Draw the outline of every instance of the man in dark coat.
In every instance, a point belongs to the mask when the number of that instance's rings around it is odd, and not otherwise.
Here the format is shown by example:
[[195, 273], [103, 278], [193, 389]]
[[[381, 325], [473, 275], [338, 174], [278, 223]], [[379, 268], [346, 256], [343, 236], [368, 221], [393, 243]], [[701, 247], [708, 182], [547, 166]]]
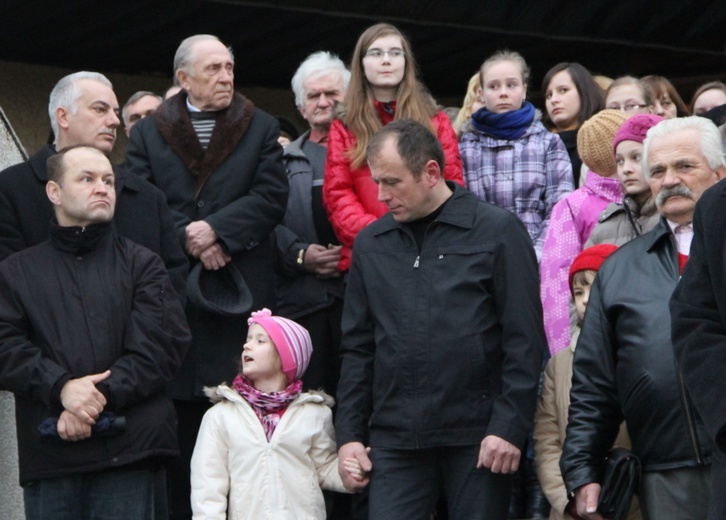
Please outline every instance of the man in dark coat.
[[[233, 89], [234, 63], [232, 53], [213, 35], [197, 35], [183, 40], [174, 58], [175, 74], [184, 90], [164, 102], [154, 115], [139, 122], [132, 133], [126, 160], [133, 171], [159, 187], [166, 195], [174, 216], [177, 237], [194, 265], [201, 263], [204, 270], [236, 269], [246, 280], [253, 302], [251, 310], [275, 306], [275, 295], [271, 233], [283, 217], [287, 200], [288, 185], [282, 160], [282, 149], [277, 142], [279, 126], [276, 120]], [[182, 456], [177, 474], [179, 487], [172, 497], [173, 505], [185, 504], [185, 511], [172, 515], [184, 518], [191, 514], [189, 503], [189, 463], [199, 425], [208, 404], [202, 388], [232, 380], [237, 371], [241, 348], [247, 333], [247, 312], [229, 316], [215, 313], [190, 302], [187, 312], [194, 339], [192, 348], [174, 385], [173, 394], [180, 418], [180, 437]]]
[[[436, 137], [420, 123], [405, 119], [388, 124], [371, 139], [367, 154], [373, 179], [379, 185], [379, 199], [386, 203], [390, 212], [364, 229], [356, 239], [343, 312], [342, 364], [336, 425], [341, 477], [351, 490], [365, 484], [349, 477], [342, 462], [348, 457], [356, 457], [366, 471], [371, 471], [370, 518], [378, 520], [428, 518], [443, 490], [452, 520], [506, 519], [509, 502], [511, 473], [517, 470], [527, 435], [532, 426], [542, 353], [546, 350], [535, 251], [523, 224], [511, 213], [479, 200], [473, 193], [443, 179], [444, 153]], [[364, 445], [370, 444], [370, 461]]]
[[[44, 146], [26, 162], [8, 168], [0, 173], [0, 261], [13, 253], [47, 240], [50, 230], [50, 222], [55, 212], [44, 191], [47, 181], [46, 160], [58, 150], [80, 144], [85, 144], [96, 147], [107, 155], [111, 153], [120, 121], [117, 114], [119, 107], [110, 81], [99, 73], [83, 71], [65, 76], [55, 86], [50, 95], [49, 109], [50, 121], [55, 137], [55, 144]], [[166, 265], [178, 294], [183, 298], [185, 294], [188, 262], [174, 233], [174, 223], [163, 193], [155, 187], [115, 166], [117, 201], [113, 226], [119, 235], [126, 237], [158, 254]]]
[[155, 502], [166, 497], [154, 497], [156, 467], [177, 454], [174, 407], [163, 389], [177, 371], [191, 339], [182, 308], [161, 259], [148, 249], [116, 234], [112, 225], [116, 196], [112, 166], [102, 151], [84, 145], [54, 155], [49, 159], [47, 192], [56, 214], [48, 240], [15, 254], [0, 263], [0, 388], [15, 393], [21, 484], [23, 485], [27, 518], [77, 519], [101, 516], [154, 519]]
[[314, 348], [310, 363], [302, 379], [306, 389], [322, 389], [331, 395], [335, 395], [340, 372], [339, 348], [341, 336], [340, 325], [342, 313], [344, 288], [342, 273], [338, 269], [341, 248], [323, 206], [322, 195], [328, 134], [336, 105], [343, 101], [350, 75], [341, 59], [323, 50], [309, 56], [299, 67], [292, 79], [292, 85], [298, 109], [311, 128], [297, 139], [285, 147], [283, 159], [286, 167], [290, 189], [288, 204], [283, 223], [275, 228], [275, 239], [277, 251], [277, 297], [279, 314], [298, 322], [310, 332]]
[[691, 250], [693, 211], [700, 196], [726, 172], [722, 159], [714, 161], [715, 155], [722, 153], [717, 128], [704, 119], [693, 117], [662, 121], [648, 131], [643, 150], [643, 170], [662, 218], [653, 230], [624, 245], [604, 262], [594, 281], [574, 358], [569, 417], [560, 465], [567, 490], [575, 498], [578, 515], [587, 520], [601, 520], [602, 516], [596, 512], [601, 490], [599, 480], [601, 465], [618, 432], [620, 424], [624, 419], [632, 441], [632, 450], [641, 460], [643, 471], [639, 492], [639, 502], [646, 520], [670, 518], [701, 520], [706, 518], [710, 497], [710, 462], [712, 448], [699, 413], [693, 408], [690, 392], [686, 391], [674, 358], [671, 340], [671, 318], [668, 303]]
[[[723, 207], [726, 200], [726, 184], [722, 181], [705, 193], [696, 206], [693, 222], [694, 234], [690, 256], [682, 277], [674, 292], [670, 305], [672, 320], [673, 348], [688, 391], [713, 443], [713, 454], [711, 474], [712, 493], [708, 519], [713, 520], [726, 518], [726, 497], [722, 491], [726, 482], [726, 393], [724, 389], [724, 369], [726, 365], [726, 268], [726, 212]], [[721, 150], [710, 148], [709, 161], [714, 169], [720, 169], [722, 178], [726, 172], [726, 164]]]

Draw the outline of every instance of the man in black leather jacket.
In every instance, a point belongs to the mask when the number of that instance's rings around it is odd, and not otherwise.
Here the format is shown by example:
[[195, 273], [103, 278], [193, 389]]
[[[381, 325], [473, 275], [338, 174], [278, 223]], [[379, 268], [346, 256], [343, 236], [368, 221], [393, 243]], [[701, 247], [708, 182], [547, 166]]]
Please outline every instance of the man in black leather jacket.
[[576, 498], [578, 514], [587, 519], [603, 518], [595, 511], [600, 494], [599, 475], [600, 466], [617, 433], [620, 422], [625, 419], [632, 441], [633, 452], [641, 458], [643, 473], [639, 496], [646, 519], [704, 519], [709, 502], [711, 445], [699, 416], [695, 414], [674, 359], [671, 342], [669, 300], [687, 260], [693, 231], [691, 227], [695, 205], [700, 196], [724, 174], [723, 156], [720, 165], [714, 158], [713, 150], [720, 152], [720, 139], [715, 127], [701, 118], [685, 118], [660, 123], [649, 131], [644, 146], [643, 168], [662, 218], [652, 231], [624, 245], [605, 262], [595, 279], [574, 359], [570, 414], [561, 465], [568, 491]]

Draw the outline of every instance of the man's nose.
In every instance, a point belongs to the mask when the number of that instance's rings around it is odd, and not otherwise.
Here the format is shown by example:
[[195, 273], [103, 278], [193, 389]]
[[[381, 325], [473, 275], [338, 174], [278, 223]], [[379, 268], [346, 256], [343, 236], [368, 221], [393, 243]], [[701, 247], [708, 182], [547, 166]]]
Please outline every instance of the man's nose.
[[109, 128], [115, 128], [119, 126], [120, 124], [120, 120], [117, 113], [113, 110], [109, 110], [109, 116], [106, 123]]
[[379, 184], [378, 189], [378, 200], [382, 202], [386, 202], [390, 198], [384, 186]]
[[674, 169], [668, 168], [665, 173], [663, 181], [663, 184], [667, 186], [673, 186], [681, 183], [681, 179], [676, 173]]

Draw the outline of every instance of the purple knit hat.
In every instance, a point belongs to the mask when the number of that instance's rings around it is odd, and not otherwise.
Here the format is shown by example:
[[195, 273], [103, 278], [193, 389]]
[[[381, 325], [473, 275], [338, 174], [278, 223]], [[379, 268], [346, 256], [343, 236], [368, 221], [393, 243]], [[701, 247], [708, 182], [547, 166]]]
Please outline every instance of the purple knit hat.
[[619, 143], [628, 140], [643, 143], [648, 130], [665, 119], [661, 116], [650, 114], [636, 114], [629, 118], [620, 126], [615, 135], [613, 142], [613, 154]]
[[266, 331], [278, 352], [282, 363], [282, 369], [289, 381], [293, 382], [301, 378], [309, 364], [313, 348], [309, 332], [305, 328], [293, 321], [282, 317], [272, 315], [269, 309], [265, 308], [260, 311], [253, 312], [248, 320], [248, 326], [258, 324]]

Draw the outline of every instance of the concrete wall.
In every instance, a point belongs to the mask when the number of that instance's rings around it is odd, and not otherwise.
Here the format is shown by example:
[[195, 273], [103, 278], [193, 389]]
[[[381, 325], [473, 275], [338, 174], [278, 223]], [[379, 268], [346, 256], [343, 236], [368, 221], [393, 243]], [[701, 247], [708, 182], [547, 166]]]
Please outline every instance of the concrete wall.
[[[11, 393], [3, 391], [0, 394], [0, 520], [24, 520], [24, 511], [22, 497], [22, 491], [18, 484], [19, 479], [18, 472], [17, 441], [14, 404], [14, 399]], [[0, 108], [0, 170], [23, 161], [25, 156], [14, 132]]]

